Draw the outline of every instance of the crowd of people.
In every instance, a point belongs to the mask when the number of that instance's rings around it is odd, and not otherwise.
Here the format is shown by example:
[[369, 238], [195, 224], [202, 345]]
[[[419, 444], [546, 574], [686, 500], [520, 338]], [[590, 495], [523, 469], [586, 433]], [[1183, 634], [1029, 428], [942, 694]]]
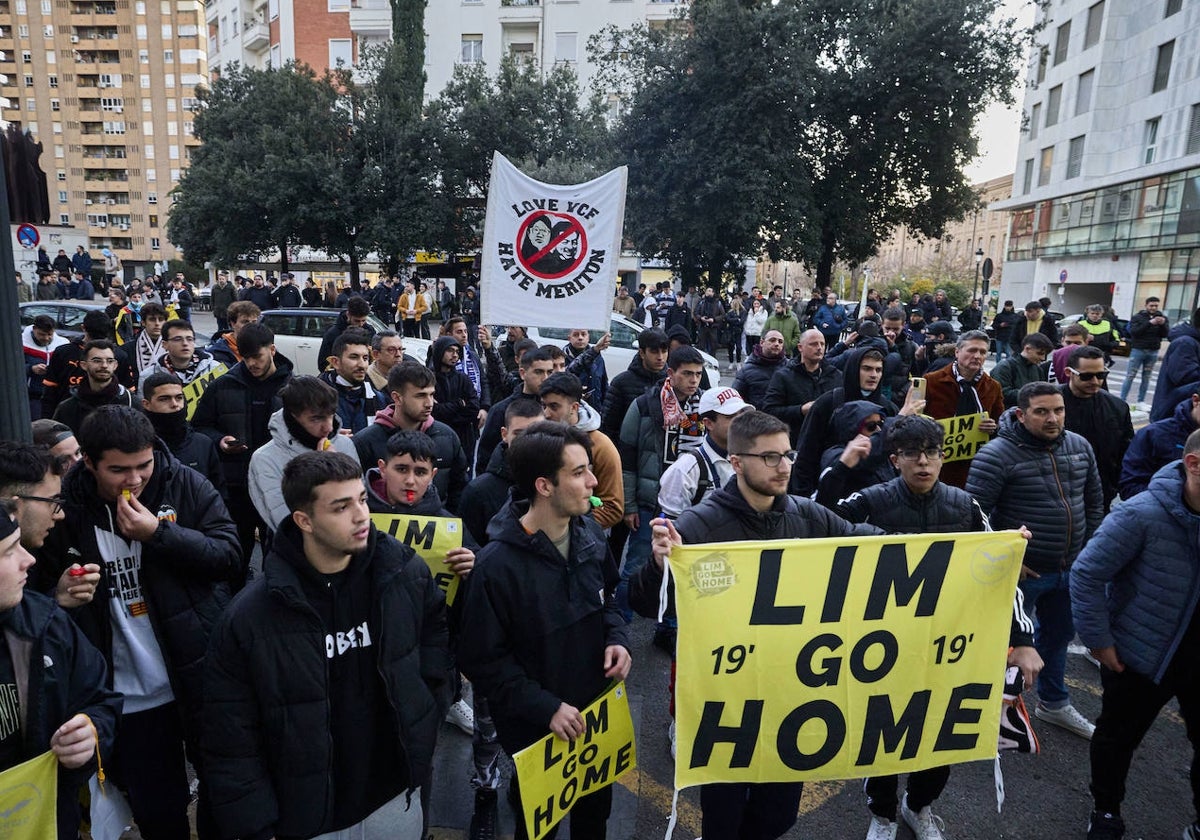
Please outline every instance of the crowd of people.
[[[102, 761], [146, 840], [190, 838], [188, 763], [199, 781], [194, 829], [207, 838], [423, 838], [434, 757], [446, 720], [472, 737], [473, 840], [495, 837], [504, 758], [549, 734], [572, 740], [585, 730], [580, 710], [632, 667], [628, 629], [636, 613], [657, 621], [653, 643], [673, 659], [679, 636], [665, 561], [675, 543], [1019, 529], [1028, 542], [1021, 581], [1013, 596], [1009, 660], [1037, 696], [1033, 718], [1091, 740], [1092, 840], [1122, 837], [1121, 801], [1131, 756], [1163, 705], [1174, 696], [1195, 740], [1200, 652], [1200, 431], [1200, 313], [1172, 337], [1157, 390], [1177, 403], [1135, 436], [1128, 402], [1106, 391], [1112, 325], [1102, 316], [1061, 330], [1039, 301], [994, 322], [997, 365], [976, 303], [955, 316], [943, 292], [906, 302], [872, 296], [856, 321], [827, 289], [785, 300], [780, 289], [731, 295], [619, 289], [612, 308], [643, 323], [631, 364], [610, 378], [602, 356], [610, 341], [575, 329], [565, 346], [539, 346], [516, 324], [498, 336], [479, 324], [475, 289], [441, 300], [444, 285], [390, 279], [333, 303], [344, 315], [325, 337], [320, 376], [298, 376], [259, 317], [265, 308], [310, 304], [292, 278], [218, 278], [211, 297], [221, 331], [199, 348], [185, 279], [109, 287], [110, 307], [87, 314], [82, 339], [65, 341], [36, 319], [25, 340], [35, 443], [0, 442], [0, 613], [10, 644], [0, 658], [1, 700], [15, 704], [0, 719], [37, 722], [0, 735], [0, 768], [51, 749], [60, 760], [59, 836], [75, 838], [81, 818], [75, 793]], [[802, 784], [704, 785], [700, 796], [705, 840], [776, 839], [795, 824]], [[888, 840], [905, 822], [920, 839], [945, 836], [934, 807], [951, 774], [948, 767], [866, 781], [867, 838]], [[460, 588], [451, 608], [423, 559], [372, 524], [371, 514], [460, 518], [463, 540], [442, 561]], [[1078, 636], [1100, 664], [1103, 708], [1094, 724], [1073, 706], [1065, 675], [1067, 646]], [[971, 459], [944, 461], [942, 420], [973, 414], [989, 439]], [[1145, 378], [1170, 327], [1152, 297], [1130, 324]], [[604, 838], [612, 787], [577, 798], [569, 816], [572, 838]], [[710, 381], [703, 354], [724, 347], [736, 372], [731, 385]], [[433, 335], [427, 359], [405, 354], [406, 338]], [[370, 330], [368, 313], [386, 313], [387, 331]], [[521, 792], [514, 778], [506, 794], [519, 812]], [[1200, 805], [1200, 773], [1193, 764], [1192, 790]]]

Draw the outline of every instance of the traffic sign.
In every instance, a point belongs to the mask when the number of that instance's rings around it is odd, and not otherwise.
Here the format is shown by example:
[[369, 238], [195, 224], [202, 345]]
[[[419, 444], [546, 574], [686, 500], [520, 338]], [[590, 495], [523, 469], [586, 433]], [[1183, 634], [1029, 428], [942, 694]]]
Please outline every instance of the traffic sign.
[[24, 248], [29, 249], [37, 247], [40, 242], [40, 235], [35, 225], [24, 223], [17, 228], [17, 239]]
[[981, 267], [981, 274], [984, 280], [990, 280], [994, 272], [994, 265], [993, 260], [989, 257], [984, 260]]

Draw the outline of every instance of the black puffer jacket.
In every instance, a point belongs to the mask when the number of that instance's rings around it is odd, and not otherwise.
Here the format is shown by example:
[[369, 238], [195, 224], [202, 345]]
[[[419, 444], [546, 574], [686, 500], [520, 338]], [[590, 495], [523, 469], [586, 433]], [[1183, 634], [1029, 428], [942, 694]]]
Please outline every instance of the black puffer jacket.
[[739, 370], [733, 382], [733, 388], [738, 391], [744, 401], [758, 409], [765, 408], [768, 389], [774, 375], [787, 361], [786, 357], [768, 358], [762, 355], [760, 343], [754, 349], [750, 356]]
[[615, 442], [619, 437], [622, 424], [629, 407], [635, 400], [650, 388], [662, 382], [666, 377], [666, 368], [657, 373], [647, 370], [642, 363], [640, 356], [634, 356], [627, 369], [612, 379], [603, 406], [600, 430]]
[[[884, 532], [870, 524], [852, 524], [811, 500], [787, 495], [777, 497], [771, 511], [759, 512], [751, 507], [741, 493], [735, 476], [722, 488], [705, 497], [700, 503], [682, 513], [674, 523], [685, 544], [756, 540], [776, 540], [839, 537], [857, 537], [879, 535]], [[663, 570], [651, 559], [630, 582], [630, 604], [640, 615], [657, 618]], [[675, 615], [673, 588], [668, 588], [667, 615]]]
[[[202, 671], [210, 633], [230, 600], [227, 580], [243, 577], [241, 550], [234, 525], [224, 503], [210, 482], [178, 462], [159, 441], [154, 449], [154, 471], [138, 502], [159, 516], [159, 526], [151, 539], [143, 542], [139, 581], [175, 696], [184, 711], [187, 735], [196, 736], [200, 710]], [[46, 592], [52, 591], [64, 570], [73, 563], [94, 562], [100, 555], [96, 530], [109, 530], [116, 518], [112, 505], [99, 498], [95, 478], [80, 462], [64, 478], [62, 491], [72, 514], [51, 529], [32, 570], [31, 587]], [[109, 686], [112, 682], [113, 655], [109, 572], [102, 564], [101, 579], [91, 603], [68, 611], [90, 641], [102, 652], [109, 667]]]
[[501, 443], [492, 454], [485, 472], [478, 475], [466, 486], [461, 497], [460, 514], [466, 529], [484, 545], [488, 542], [487, 529], [493, 517], [507, 505], [513, 482], [506, 460], [507, 444]]
[[1051, 443], [1032, 436], [1015, 417], [1015, 409], [1010, 409], [1001, 417], [997, 437], [980, 449], [972, 461], [965, 490], [975, 498], [996, 530], [1027, 526], [1032, 533], [1025, 555], [1024, 564], [1037, 573], [1055, 573], [1068, 568], [1103, 519], [1103, 493], [1092, 448], [1082, 437], [1066, 430]]
[[[438, 473], [434, 477], [433, 483], [447, 507], [452, 511], [459, 511], [459, 500], [465, 487], [468, 467], [467, 459], [459, 438], [449, 426], [430, 417], [419, 430], [430, 438], [434, 445]], [[387, 461], [387, 442], [391, 435], [398, 430], [394, 420], [395, 406], [389, 406], [376, 414], [373, 422], [352, 437], [363, 471], [377, 467], [379, 460]]]
[[[35, 591], [26, 591], [20, 603], [0, 618], [5, 643], [16, 673], [26, 675], [25, 681], [18, 678], [18, 696], [22, 716], [21, 761], [30, 760], [50, 749], [51, 738], [58, 727], [80, 712], [87, 714], [95, 725], [102, 762], [111, 757], [117, 724], [122, 708], [122, 696], [106, 687], [110, 682], [103, 657], [52, 599]], [[96, 769], [94, 755], [81, 767], [71, 771], [59, 764], [58, 833], [59, 838], [77, 838], [80, 821], [78, 802], [71, 792], [86, 784]]]
[[[249, 583], [232, 604], [214, 633], [206, 676], [203, 740], [204, 775], [220, 837], [240, 837], [261, 834], [307, 838], [333, 828], [326, 823], [333, 813], [332, 742], [325, 630], [320, 617], [304, 595], [297, 564], [306, 563], [297, 526], [288, 519], [277, 533], [262, 575]], [[438, 728], [451, 700], [452, 665], [449, 651], [444, 599], [425, 565], [408, 548], [372, 527], [365, 554], [369, 554], [373, 606], [372, 623], [383, 628], [377, 639], [377, 662], [388, 703], [395, 712], [401, 760], [408, 772], [402, 784], [411, 790], [429, 777]]]
[[[217, 447], [227, 485], [231, 487], [247, 487], [249, 462], [253, 452], [270, 441], [269, 423], [271, 414], [283, 407], [277, 392], [291, 379], [293, 368], [292, 362], [281, 354], [275, 353], [275, 372], [262, 381], [253, 377], [240, 361], [225, 374], [212, 381], [199, 400], [191, 421], [194, 430], [209, 437]], [[220, 440], [229, 434], [248, 446], [243, 453], [221, 453]]]
[[565, 559], [543, 531], [528, 535], [518, 519], [528, 510], [528, 502], [516, 501], [494, 519], [488, 534], [490, 541], [479, 553], [467, 589], [463, 631], [458, 653], [460, 667], [480, 693], [487, 695], [501, 744], [511, 754], [543, 737], [555, 712], [563, 701], [580, 709], [598, 697], [608, 684], [603, 667], [603, 650], [610, 645], [630, 646], [626, 629], [613, 595], [619, 576], [602, 531], [590, 517], [573, 517], [570, 526], [569, 558]]
[[774, 372], [766, 394], [764, 406], [756, 406], [788, 423], [793, 447], [797, 443], [805, 418], [802, 408], [805, 404], [814, 401], [823, 394], [841, 385], [844, 373], [831, 364], [822, 360], [817, 370], [810, 374], [800, 358], [796, 357]]

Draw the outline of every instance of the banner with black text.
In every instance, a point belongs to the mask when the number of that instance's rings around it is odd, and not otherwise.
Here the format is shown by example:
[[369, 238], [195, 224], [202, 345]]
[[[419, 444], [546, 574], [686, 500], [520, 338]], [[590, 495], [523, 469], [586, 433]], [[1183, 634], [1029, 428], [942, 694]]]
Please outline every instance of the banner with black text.
[[484, 324], [609, 330], [621, 246], [627, 173], [623, 166], [583, 184], [562, 186], [542, 183], [523, 174], [499, 153], [494, 152], [481, 260], [481, 320]]

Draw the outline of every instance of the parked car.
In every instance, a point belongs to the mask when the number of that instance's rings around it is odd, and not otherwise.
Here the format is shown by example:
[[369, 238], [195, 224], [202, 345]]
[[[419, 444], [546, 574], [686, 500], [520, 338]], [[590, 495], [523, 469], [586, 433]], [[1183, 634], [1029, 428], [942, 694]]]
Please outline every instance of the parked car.
[[[324, 333], [337, 322], [340, 309], [276, 309], [263, 312], [260, 321], [274, 332], [277, 350], [294, 363], [294, 373], [300, 375], [317, 375], [325, 366], [318, 356]], [[414, 338], [404, 338], [405, 355], [424, 363], [432, 343], [428, 340]], [[373, 316], [368, 316], [368, 323], [377, 332], [392, 329]]]
[[[610, 346], [602, 353], [610, 379], [626, 369], [637, 354], [637, 336], [645, 327], [620, 314], [612, 313], [610, 331], [612, 336]], [[561, 347], [568, 343], [571, 327], [528, 327], [528, 336], [540, 346], [552, 344]], [[720, 365], [716, 358], [701, 351], [710, 383], [714, 388], [720, 383]], [[591, 330], [589, 340], [593, 345], [605, 334], [599, 330]], [[498, 328], [497, 335], [503, 335], [503, 328]]]
[[35, 317], [41, 315], [48, 315], [55, 320], [56, 332], [66, 338], [71, 339], [83, 337], [83, 320], [87, 313], [94, 310], [104, 310], [108, 303], [98, 301], [94, 302], [71, 300], [25, 302], [20, 304], [20, 323], [23, 328], [32, 324]]

